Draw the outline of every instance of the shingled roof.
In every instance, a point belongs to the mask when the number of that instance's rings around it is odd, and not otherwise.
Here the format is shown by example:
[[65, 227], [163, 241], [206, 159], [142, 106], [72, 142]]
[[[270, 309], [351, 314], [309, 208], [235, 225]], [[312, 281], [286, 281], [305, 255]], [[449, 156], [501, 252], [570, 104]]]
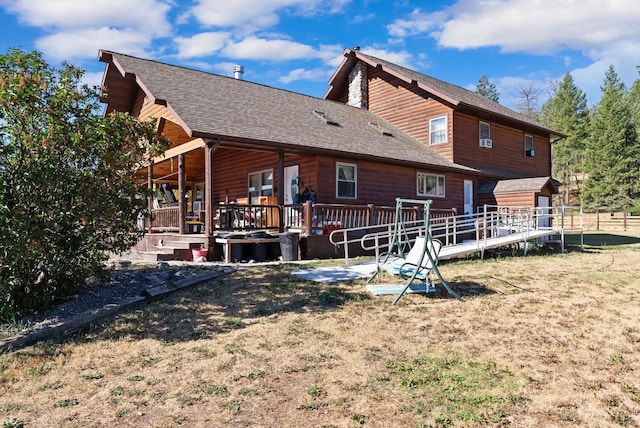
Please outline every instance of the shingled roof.
[[532, 191], [539, 191], [548, 185], [551, 185], [553, 189], [557, 192], [557, 182], [550, 177], [533, 177], [531, 178], [515, 179], [495, 181], [485, 183], [478, 188], [478, 193], [485, 194], [515, 192]]
[[505, 120], [517, 122], [526, 128], [530, 128], [550, 134], [551, 140], [565, 136], [545, 126], [531, 118], [508, 108], [477, 93], [461, 87], [415, 71], [373, 56], [354, 50], [347, 49], [344, 53], [345, 59], [329, 81], [330, 88], [323, 98], [334, 100], [347, 84], [347, 75], [358, 59], [374, 67], [380, 67], [386, 72], [409, 83], [413, 83], [434, 97], [450, 104], [455, 111], [464, 109], [478, 111], [484, 114]]
[[219, 139], [228, 145], [238, 144], [246, 147], [283, 149], [291, 152], [339, 155], [443, 169], [473, 172], [477, 170], [453, 163], [371, 112], [341, 103], [305, 95], [233, 78], [108, 51], [100, 51], [99, 59], [108, 64], [103, 83], [107, 94], [107, 112], [114, 110], [131, 111], [137, 86], [143, 90], [148, 99], [167, 106], [178, 118], [187, 134], [194, 138]]

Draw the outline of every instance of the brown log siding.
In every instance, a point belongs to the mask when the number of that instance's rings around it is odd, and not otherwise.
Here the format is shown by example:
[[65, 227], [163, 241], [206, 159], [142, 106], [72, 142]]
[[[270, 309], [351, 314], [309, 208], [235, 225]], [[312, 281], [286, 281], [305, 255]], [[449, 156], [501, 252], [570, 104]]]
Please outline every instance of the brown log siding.
[[454, 118], [454, 127], [455, 143], [454, 162], [478, 168], [483, 168], [515, 174], [521, 177], [550, 176], [550, 145], [549, 140], [540, 135], [530, 134], [534, 140], [535, 157], [525, 156], [524, 141], [525, 132], [488, 121], [483, 121], [490, 124], [490, 131], [493, 144], [491, 149], [479, 147], [479, 119], [465, 114], [455, 113]]
[[[428, 93], [414, 85], [409, 84], [402, 80], [389, 75], [380, 70], [368, 67], [369, 87], [369, 110], [390, 122], [417, 140], [430, 147], [437, 152], [451, 160], [453, 159], [452, 129], [452, 109], [445, 105], [430, 98]], [[448, 117], [447, 144], [429, 145], [429, 120], [444, 115]]]
[[[388, 206], [395, 206], [395, 198], [421, 198], [416, 193], [416, 174], [419, 170], [398, 165], [388, 165], [374, 162], [324, 156], [310, 156], [289, 155], [285, 157], [285, 166], [298, 164], [300, 177], [304, 187], [308, 187], [316, 192], [318, 202], [330, 204], [370, 204]], [[229, 149], [219, 149], [215, 151], [214, 168], [214, 203], [225, 201], [227, 194], [231, 200], [247, 197], [247, 177], [249, 173], [269, 169], [274, 170], [274, 186], [277, 186], [277, 154]], [[419, 171], [444, 175], [446, 182], [446, 198], [433, 198], [433, 208], [445, 209], [456, 208], [461, 210], [463, 205], [463, 176], [458, 174], [433, 172], [426, 170]], [[357, 199], [336, 198], [336, 162], [355, 164], [357, 168]], [[203, 181], [198, 175], [194, 181]], [[381, 180], [381, 176], [389, 178]], [[237, 162], [240, 158], [244, 162]]]

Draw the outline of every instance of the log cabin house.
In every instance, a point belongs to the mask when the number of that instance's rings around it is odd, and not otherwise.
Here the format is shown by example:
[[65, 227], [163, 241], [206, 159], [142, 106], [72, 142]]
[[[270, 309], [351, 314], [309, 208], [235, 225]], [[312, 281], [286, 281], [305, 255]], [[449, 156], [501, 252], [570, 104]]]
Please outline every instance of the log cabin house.
[[[434, 209], [468, 214], [484, 203], [548, 205], [557, 188], [551, 176], [551, 144], [562, 135], [479, 94], [365, 54], [356, 49], [346, 49], [344, 59], [329, 81], [330, 88], [322, 99], [242, 80], [240, 66], [233, 78], [103, 50], [98, 57], [106, 66], [103, 81], [107, 114], [114, 111], [127, 112], [143, 120], [155, 119], [158, 131], [171, 141], [170, 148], [139, 176], [158, 193], [149, 203], [151, 218], [145, 226], [148, 232], [137, 248], [142, 251], [156, 250], [160, 244], [181, 240], [213, 247], [225, 231], [243, 229], [279, 232], [294, 228], [302, 231], [301, 256], [306, 258], [332, 256], [335, 249], [320, 238], [324, 229], [372, 224], [390, 213], [396, 198], [432, 199]], [[220, 259], [219, 251], [211, 251], [210, 259]], [[184, 256], [175, 251], [165, 258]], [[313, 200], [300, 205], [299, 197]]]

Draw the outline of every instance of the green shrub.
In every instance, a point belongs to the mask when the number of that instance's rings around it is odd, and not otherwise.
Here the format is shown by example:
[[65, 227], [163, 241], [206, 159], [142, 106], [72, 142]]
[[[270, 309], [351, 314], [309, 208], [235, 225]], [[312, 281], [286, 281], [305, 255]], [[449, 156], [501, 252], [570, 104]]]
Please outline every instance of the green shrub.
[[0, 250], [0, 322], [50, 306], [55, 300], [68, 296], [84, 286], [89, 277], [100, 275], [108, 252], [124, 252], [141, 238], [136, 223], [138, 216], [146, 214], [147, 189], [140, 186], [140, 178], [133, 173], [166, 147], [165, 140], [158, 137], [152, 123], [143, 123], [128, 114], [102, 115], [98, 89], [81, 84], [83, 71], [66, 63], [59, 71], [48, 66], [38, 52], [26, 53], [12, 48], [4, 55], [0, 55]]

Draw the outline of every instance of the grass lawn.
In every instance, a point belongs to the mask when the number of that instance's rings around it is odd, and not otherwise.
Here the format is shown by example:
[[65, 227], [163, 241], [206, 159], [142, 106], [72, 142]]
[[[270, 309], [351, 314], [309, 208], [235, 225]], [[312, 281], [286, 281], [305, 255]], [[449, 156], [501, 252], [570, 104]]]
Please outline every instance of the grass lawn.
[[442, 262], [441, 273], [464, 298], [462, 303], [441, 290], [431, 295], [406, 295], [393, 307], [393, 297], [370, 297], [361, 280], [330, 285], [304, 281], [287, 273], [295, 264], [245, 269], [138, 309], [104, 320], [84, 334], [0, 355], [0, 421], [3, 427], [118, 426], [176, 427], [246, 426], [257, 427], [438, 427], [455, 426], [569, 427], [640, 426], [640, 240], [637, 235], [586, 234], [584, 252], [571, 245], [569, 252]]

